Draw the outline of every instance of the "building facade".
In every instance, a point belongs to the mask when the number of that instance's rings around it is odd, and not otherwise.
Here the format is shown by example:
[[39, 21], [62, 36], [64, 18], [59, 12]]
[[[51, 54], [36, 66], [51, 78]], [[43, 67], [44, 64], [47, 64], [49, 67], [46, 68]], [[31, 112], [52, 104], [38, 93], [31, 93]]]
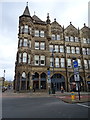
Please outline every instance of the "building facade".
[[43, 21], [35, 15], [31, 17], [28, 6], [27, 5], [23, 13], [24, 14], [19, 17], [19, 23], [18, 44], [18, 48], [15, 65], [14, 90], [18, 91], [25, 90], [27, 91], [34, 88], [38, 90], [49, 90], [49, 86], [52, 90], [55, 86], [55, 91], [61, 90], [62, 85], [65, 91], [69, 91], [76, 88], [76, 83], [74, 78], [73, 61], [73, 57], [77, 57], [76, 58], [78, 62], [79, 69], [79, 73], [80, 87], [81, 91], [90, 91], [90, 28], [88, 27], [84, 24], [84, 27], [82, 29], [78, 29], [73, 26], [71, 22], [69, 26], [65, 28], [63, 27], [54, 19], [54, 22], [51, 23], [50, 18], [48, 13], [46, 21]]

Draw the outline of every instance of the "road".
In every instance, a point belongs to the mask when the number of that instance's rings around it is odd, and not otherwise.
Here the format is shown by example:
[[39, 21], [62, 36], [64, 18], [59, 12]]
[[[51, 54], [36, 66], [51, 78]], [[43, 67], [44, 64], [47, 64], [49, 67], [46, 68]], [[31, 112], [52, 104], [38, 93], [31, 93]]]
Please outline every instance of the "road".
[[5, 118], [88, 118], [88, 112], [89, 108], [88, 107], [88, 103], [73, 104], [65, 103], [59, 99], [54, 96], [50, 97], [49, 96], [43, 97], [16, 97], [10, 96], [12, 97], [3, 97], [2, 100], [2, 117]]

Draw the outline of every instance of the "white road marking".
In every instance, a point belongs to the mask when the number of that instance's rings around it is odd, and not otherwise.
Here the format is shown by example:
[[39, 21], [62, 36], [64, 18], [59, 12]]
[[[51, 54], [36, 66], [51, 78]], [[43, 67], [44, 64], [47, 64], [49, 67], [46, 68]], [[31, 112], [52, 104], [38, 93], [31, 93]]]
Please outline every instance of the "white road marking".
[[85, 105], [77, 103], [77, 105], [80, 105], [81, 106], [90, 108], [90, 106]]

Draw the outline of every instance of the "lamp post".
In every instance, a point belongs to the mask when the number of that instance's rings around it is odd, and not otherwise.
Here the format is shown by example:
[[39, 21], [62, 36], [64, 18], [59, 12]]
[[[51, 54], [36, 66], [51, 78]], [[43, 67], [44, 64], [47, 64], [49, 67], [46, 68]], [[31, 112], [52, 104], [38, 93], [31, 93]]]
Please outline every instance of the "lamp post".
[[[52, 53], [53, 63], [52, 61], [53, 64], [53, 77], [54, 75], [54, 49], [53, 48]], [[55, 80], [54, 80], [53, 89], [53, 94], [55, 94]], [[54, 79], [54, 76], [53, 78]]]
[[4, 87], [5, 75], [5, 71], [4, 69], [3, 81], [2, 87], [3, 86]]
[[74, 76], [76, 84], [76, 86], [78, 93], [79, 99], [80, 101], [80, 81], [79, 76], [78, 63], [75, 57], [73, 57], [74, 62], [73, 60], [74, 73]]

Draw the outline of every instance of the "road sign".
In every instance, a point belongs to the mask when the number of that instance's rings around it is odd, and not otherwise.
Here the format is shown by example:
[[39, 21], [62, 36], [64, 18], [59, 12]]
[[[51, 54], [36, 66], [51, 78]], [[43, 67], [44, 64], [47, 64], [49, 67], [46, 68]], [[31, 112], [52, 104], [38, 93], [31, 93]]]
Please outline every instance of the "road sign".
[[50, 71], [48, 71], [47, 74], [50, 75]]
[[74, 68], [77, 68], [78, 67], [78, 63], [79, 62], [75, 61], [73, 63]]

